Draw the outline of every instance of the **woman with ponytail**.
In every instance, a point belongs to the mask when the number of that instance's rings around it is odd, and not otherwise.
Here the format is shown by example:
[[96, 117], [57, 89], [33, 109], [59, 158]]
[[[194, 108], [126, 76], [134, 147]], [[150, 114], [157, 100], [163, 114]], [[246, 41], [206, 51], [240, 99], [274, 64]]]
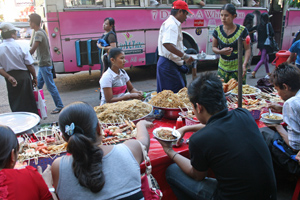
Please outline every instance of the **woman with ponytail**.
[[139, 141], [149, 149], [150, 140], [147, 128], [153, 124], [144, 120], [137, 123], [137, 133], [136, 140], [129, 140], [121, 144], [115, 145], [101, 145], [102, 138], [101, 129], [96, 113], [93, 108], [85, 102], [74, 102], [63, 109], [59, 116], [59, 125], [64, 137], [65, 141], [68, 142], [67, 150], [70, 155], [63, 156], [55, 160], [52, 165], [53, 184], [56, 189], [57, 194], [60, 200], [69, 199], [129, 199], [138, 200], [143, 199], [143, 195], [141, 191], [140, 164], [143, 160], [142, 151]]

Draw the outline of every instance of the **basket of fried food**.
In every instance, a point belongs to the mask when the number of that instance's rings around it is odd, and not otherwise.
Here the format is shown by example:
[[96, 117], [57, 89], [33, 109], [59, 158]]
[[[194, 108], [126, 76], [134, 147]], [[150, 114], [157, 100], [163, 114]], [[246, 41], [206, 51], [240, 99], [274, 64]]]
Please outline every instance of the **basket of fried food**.
[[226, 83], [223, 82], [222, 84], [224, 93], [226, 96], [230, 94], [231, 93], [231, 89], [232, 91], [238, 84], [238, 82], [233, 78], [232, 78]]
[[107, 103], [103, 105], [94, 107], [94, 109], [101, 124], [114, 125], [123, 124], [127, 122], [124, 120], [132, 121], [136, 123], [140, 120], [145, 118], [146, 117], [151, 113], [153, 109], [152, 105], [146, 103], [139, 100], [130, 100], [128, 101], [121, 101], [114, 103]]
[[[242, 91], [242, 95], [245, 96], [251, 97], [255, 97], [261, 93], [261, 90], [260, 89], [253, 86], [251, 86], [247, 84], [245, 85], [243, 85]], [[236, 86], [231, 92], [232, 95], [238, 95], [238, 86]]]
[[152, 98], [149, 102], [154, 107], [158, 109], [164, 110], [164, 117], [170, 119], [174, 119], [178, 118], [179, 114], [180, 111], [181, 113], [181, 108], [184, 112], [185, 111], [189, 109], [192, 109], [192, 105], [189, 99], [187, 92], [187, 88], [186, 87], [181, 89], [178, 93], [174, 93], [170, 90], [164, 90]]
[[174, 136], [172, 133], [173, 129], [168, 127], [159, 127], [161, 128], [157, 128], [153, 130], [153, 133], [154, 137], [160, 140], [168, 142], [172, 142], [177, 141], [177, 140], [180, 136], [180, 133], [176, 130], [174, 130]]

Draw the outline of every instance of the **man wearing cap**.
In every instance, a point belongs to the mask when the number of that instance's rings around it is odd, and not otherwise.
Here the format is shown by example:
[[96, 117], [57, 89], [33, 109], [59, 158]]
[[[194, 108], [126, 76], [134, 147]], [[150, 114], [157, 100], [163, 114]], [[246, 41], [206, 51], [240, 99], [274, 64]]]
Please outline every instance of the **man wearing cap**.
[[34, 67], [33, 66], [33, 61], [32, 57], [29, 52], [22, 48], [15, 40], [17, 38], [16, 31], [20, 30], [10, 23], [3, 22], [0, 26], [1, 34], [3, 42], [0, 46], [0, 74], [5, 77], [7, 88], [10, 107], [12, 112], [30, 112], [38, 114], [37, 106], [33, 92], [33, 85], [37, 85], [37, 79]]
[[51, 113], [52, 114], [56, 114], [60, 112], [64, 106], [61, 99], [60, 95], [53, 79], [53, 75], [52, 70], [54, 66], [52, 66], [52, 62], [50, 54], [50, 50], [49, 41], [45, 31], [44, 30], [40, 28], [41, 21], [41, 17], [38, 14], [34, 13], [30, 15], [29, 14], [30, 28], [35, 30], [34, 37], [34, 41], [32, 46], [30, 50], [31, 55], [32, 54], [36, 51], [37, 51], [37, 57], [39, 61], [38, 81], [37, 85], [39, 89], [42, 89], [45, 83], [49, 92], [51, 95], [56, 107]]
[[163, 90], [171, 90], [176, 93], [185, 86], [185, 84], [180, 72], [186, 73], [189, 69], [183, 64], [185, 60], [186, 63], [190, 63], [194, 61], [192, 57], [184, 53], [183, 41], [183, 37], [181, 27], [181, 23], [186, 21], [188, 13], [193, 14], [189, 9], [187, 3], [181, 0], [176, 0], [178, 1], [173, 2], [173, 6], [171, 12], [171, 14], [167, 20], [163, 22], [160, 29], [158, 41], [158, 51], [159, 57], [157, 65], [157, 92], [161, 92]]

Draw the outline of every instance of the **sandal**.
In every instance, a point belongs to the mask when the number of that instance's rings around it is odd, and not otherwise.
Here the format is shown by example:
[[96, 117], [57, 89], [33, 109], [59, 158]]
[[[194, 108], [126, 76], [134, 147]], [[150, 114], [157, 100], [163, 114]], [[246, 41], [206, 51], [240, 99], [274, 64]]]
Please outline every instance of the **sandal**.
[[256, 72], [255, 71], [252, 71], [251, 75], [252, 73], [252, 78], [256, 78], [255, 77]]
[[52, 114], [56, 114], [61, 113], [59, 112], [63, 109], [61, 108], [57, 108], [55, 109], [50, 113]]

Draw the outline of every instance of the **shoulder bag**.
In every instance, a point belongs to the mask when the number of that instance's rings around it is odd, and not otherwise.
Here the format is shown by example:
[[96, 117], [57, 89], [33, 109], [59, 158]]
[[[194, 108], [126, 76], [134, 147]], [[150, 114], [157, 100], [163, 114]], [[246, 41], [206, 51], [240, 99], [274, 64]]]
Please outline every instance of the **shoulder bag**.
[[141, 142], [137, 140], [140, 144], [142, 149], [145, 165], [146, 169], [145, 174], [141, 175], [141, 189], [145, 200], [161, 200], [161, 199], [163, 195], [156, 180], [151, 174], [152, 168], [150, 160], [150, 158], [148, 157], [146, 148]]
[[267, 29], [267, 37], [264, 43], [265, 46], [271, 49], [272, 53], [274, 51], [278, 51], [279, 49], [278, 45], [274, 39], [274, 37], [271, 37], [269, 31], [269, 22], [266, 27]]

